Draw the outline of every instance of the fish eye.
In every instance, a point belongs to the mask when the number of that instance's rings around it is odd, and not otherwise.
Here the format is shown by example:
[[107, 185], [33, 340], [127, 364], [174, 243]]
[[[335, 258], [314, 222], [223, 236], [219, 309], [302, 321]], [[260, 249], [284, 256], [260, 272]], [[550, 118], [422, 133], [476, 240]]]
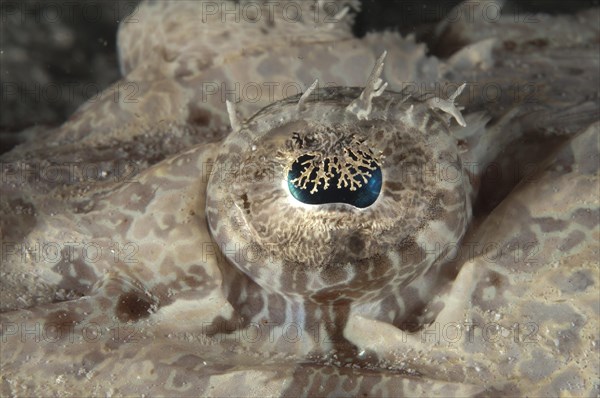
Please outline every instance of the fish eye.
[[344, 203], [359, 208], [366, 208], [372, 205], [380, 195], [383, 180], [381, 168], [370, 148], [361, 148], [360, 143], [355, 141], [338, 149], [332, 153], [327, 154], [317, 153], [306, 153], [296, 158], [292, 164], [287, 175], [287, 182], [289, 191], [293, 198], [305, 204], [314, 205], [336, 203]]

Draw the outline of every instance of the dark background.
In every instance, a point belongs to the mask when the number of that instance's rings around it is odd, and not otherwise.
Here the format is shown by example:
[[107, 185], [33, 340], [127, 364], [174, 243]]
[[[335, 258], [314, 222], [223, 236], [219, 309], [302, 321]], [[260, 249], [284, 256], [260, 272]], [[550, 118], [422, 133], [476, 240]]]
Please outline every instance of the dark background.
[[[1, 28], [0, 35], [0, 153], [5, 152], [25, 138], [27, 134], [17, 132], [35, 126], [56, 126], [61, 124], [81, 103], [119, 78], [116, 49], [116, 33], [119, 23], [136, 4], [136, 0], [106, 1], [9, 1], [1, 0], [0, 5]], [[368, 32], [389, 29], [396, 30], [404, 34], [415, 32], [419, 40], [426, 40], [427, 34], [444, 13], [460, 2], [455, 0], [362, 0], [362, 11], [357, 15], [354, 33], [360, 37]], [[556, 14], [573, 12], [598, 5], [600, 0], [581, 0], [575, 1], [553, 0], [509, 0], [506, 5], [509, 9], [518, 8], [523, 12]]]

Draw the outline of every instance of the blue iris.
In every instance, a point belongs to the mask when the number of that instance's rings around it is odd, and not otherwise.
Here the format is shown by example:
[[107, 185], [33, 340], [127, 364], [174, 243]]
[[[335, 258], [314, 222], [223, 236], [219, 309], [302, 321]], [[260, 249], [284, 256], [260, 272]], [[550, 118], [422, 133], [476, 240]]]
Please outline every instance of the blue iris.
[[[289, 190], [293, 197], [303, 203], [308, 204], [344, 203], [360, 208], [366, 208], [375, 202], [380, 193], [382, 185], [382, 173], [380, 168], [374, 160], [371, 165], [375, 170], [369, 170], [359, 167], [359, 170], [363, 172], [368, 171], [371, 175], [366, 182], [356, 173], [353, 178], [363, 185], [352, 192], [349, 187], [337, 187], [339, 180], [339, 174], [335, 173], [329, 181], [329, 185], [327, 189], [323, 189], [323, 184], [319, 185], [317, 191], [311, 194], [310, 192], [315, 184], [311, 183], [316, 175], [315, 169], [310, 176], [311, 182], [307, 184], [306, 189], [301, 189], [291, 181], [299, 177], [306, 166], [301, 166], [305, 161], [311, 159], [311, 156], [303, 155], [296, 160], [291, 167], [287, 177], [288, 185]], [[329, 168], [326, 160], [324, 167]]]

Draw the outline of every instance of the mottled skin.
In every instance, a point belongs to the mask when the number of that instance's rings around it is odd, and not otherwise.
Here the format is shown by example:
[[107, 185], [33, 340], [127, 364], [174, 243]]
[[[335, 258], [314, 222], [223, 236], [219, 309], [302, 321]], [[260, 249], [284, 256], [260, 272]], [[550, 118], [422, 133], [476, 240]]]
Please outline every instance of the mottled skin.
[[[232, 275], [232, 282], [227, 284], [228, 300], [232, 302], [246, 323], [276, 319], [284, 324], [294, 323], [307, 330], [315, 325], [323, 324], [330, 339], [342, 344], [344, 329], [348, 315], [362, 306], [371, 307], [385, 299], [383, 320], [394, 323], [404, 314], [401, 294], [403, 287], [432, 267], [438, 267], [446, 261], [440, 261], [463, 236], [470, 217], [469, 181], [464, 178], [446, 178], [449, 169], [460, 173], [462, 169], [455, 140], [448, 132], [446, 119], [432, 109], [428, 102], [389, 92], [375, 99], [368, 120], [361, 120], [346, 108], [360, 95], [361, 89], [333, 88], [313, 92], [314, 98], [306, 101], [299, 110], [299, 96], [289, 98], [260, 111], [226, 139], [216, 160], [220, 168], [212, 175], [208, 186], [207, 217], [214, 241], [224, 250], [234, 250], [227, 258], [246, 274]], [[329, 132], [346, 147], [350, 145], [341, 138], [348, 135], [373, 152], [383, 166], [384, 184], [380, 199], [364, 210], [347, 204], [305, 205], [290, 197], [287, 184], [282, 184], [282, 177], [287, 175], [286, 168], [298, 157], [310, 152], [332, 156], [336, 147], [329, 137]], [[237, 272], [228, 265], [222, 272], [226, 275]], [[352, 351], [348, 361], [356, 361], [356, 352]], [[292, 309], [282, 314], [282, 307]], [[429, 246], [433, 241], [442, 247]], [[273, 213], [286, 216], [273, 218]], [[320, 180], [321, 189], [326, 180]]]
[[[599, 305], [598, 104], [598, 9], [579, 14], [574, 20], [539, 16], [536, 24], [516, 23], [512, 17], [495, 22], [491, 40], [480, 36], [486, 21], [459, 19], [439, 27], [439, 48], [464, 48], [445, 61], [426, 56], [424, 47], [390, 32], [354, 39], [350, 32], [351, 17], [332, 25], [261, 19], [256, 23], [220, 22], [220, 14], [208, 15], [199, 2], [143, 3], [131, 23], [124, 22], [119, 37], [123, 74], [119, 93], [135, 87], [137, 103], [109, 95], [83, 106], [65, 125], [3, 156], [2, 214], [2, 393], [7, 396], [72, 395], [282, 396], [523, 395], [598, 395]], [[289, 144], [294, 131], [314, 133], [329, 126], [361, 138], [381, 162], [385, 180], [381, 198], [362, 211], [346, 205], [297, 206], [280, 186], [284, 169], [305, 148]], [[330, 86], [362, 86], [381, 51], [389, 50], [382, 76], [391, 90], [373, 100], [373, 111], [365, 121], [344, 110], [362, 89], [318, 89], [299, 110], [297, 96], [266, 106], [287, 95], [280, 91], [236, 105], [246, 120], [222, 142], [229, 124], [223, 97], [206, 93], [207, 83], [298, 82], [304, 91], [316, 78]], [[466, 128], [427, 101], [433, 96], [447, 99], [463, 80], [470, 83], [460, 97]], [[432, 173], [397, 174], [411, 159], [417, 164], [460, 164], [458, 179]], [[481, 83], [493, 82], [507, 92], [515, 81], [536, 87], [534, 99], [505, 94], [491, 102]], [[453, 82], [427, 94], [407, 86], [407, 82]], [[38, 177], [51, 160], [62, 165], [63, 179]], [[115, 181], [115, 164], [130, 166], [126, 181]], [[90, 164], [107, 173], [91, 180], [81, 175]], [[581, 32], [573, 37], [561, 34], [560, 23]], [[43, 254], [38, 240], [61, 255]], [[19, 173], [28, 164], [34, 172]], [[308, 13], [313, 2], [302, 2]], [[213, 21], [198, 24], [203, 15]]]

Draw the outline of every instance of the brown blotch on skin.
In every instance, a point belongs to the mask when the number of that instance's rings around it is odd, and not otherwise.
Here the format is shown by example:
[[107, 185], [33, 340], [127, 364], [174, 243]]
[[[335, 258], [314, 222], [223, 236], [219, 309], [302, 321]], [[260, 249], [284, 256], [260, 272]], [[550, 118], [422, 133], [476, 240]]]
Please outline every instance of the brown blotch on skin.
[[492, 272], [489, 273], [489, 282], [492, 286], [497, 287], [497, 288], [501, 286], [503, 281], [502, 280], [503, 276], [501, 274], [492, 271]]
[[68, 338], [72, 335], [74, 327], [81, 321], [81, 317], [76, 313], [72, 311], [61, 310], [47, 314], [44, 330], [46, 331], [46, 338], [52, 341], [55, 340], [63, 340]]
[[405, 190], [405, 189], [404, 185], [400, 182], [388, 181], [386, 181], [386, 185], [385, 187], [392, 191], [399, 192]]
[[578, 209], [572, 214], [571, 220], [575, 220], [578, 224], [582, 225], [591, 230], [597, 227], [600, 223], [600, 209]]
[[[334, 265], [325, 269], [321, 272], [321, 276], [326, 283], [331, 284], [336, 284], [341, 282], [347, 278], [347, 272], [345, 269], [341, 269], [337, 266]], [[334, 293], [333, 297], [337, 296]]]
[[210, 124], [211, 116], [210, 112], [197, 106], [191, 103], [188, 107], [188, 116], [187, 120], [188, 124], [203, 126], [207, 126]]
[[423, 247], [422, 247], [416, 242], [412, 236], [407, 236], [399, 242], [396, 250], [400, 256], [405, 267], [414, 265], [418, 264], [422, 262], [427, 258], [427, 254]]
[[540, 38], [535, 38], [537, 39], [530, 40], [526, 42], [526, 44], [540, 48], [543, 48], [547, 46], [548, 45], [548, 41], [546, 39]]
[[178, 25], [175, 21], [169, 21], [166, 25], [165, 29], [165, 33], [171, 33], [177, 29]]
[[194, 288], [198, 287], [202, 285], [202, 281], [195, 277], [190, 275], [189, 275], [184, 278], [184, 280], [185, 284], [190, 287], [193, 288]]
[[508, 40], [503, 42], [504, 49], [505, 49], [508, 51], [513, 51], [517, 46], [517, 45], [514, 41], [510, 40]]
[[594, 281], [589, 275], [587, 271], [577, 271], [568, 277], [565, 283], [560, 288], [563, 293], [571, 293], [575, 292], [584, 291], [590, 286], [594, 286]]
[[579, 68], [563, 68], [564, 71], [568, 74], [573, 76], [577, 76], [581, 75], [585, 72], [583, 69]]
[[567, 229], [567, 222], [563, 220], [556, 219], [549, 217], [542, 218], [538, 218], [534, 220], [539, 224], [542, 231], [545, 232], [552, 232], [559, 231]]
[[568, 252], [585, 240], [585, 235], [582, 231], [576, 230], [572, 231], [559, 247], [559, 251], [560, 250], [564, 252]]
[[150, 315], [153, 304], [145, 298], [134, 292], [128, 292], [123, 294], [119, 297], [115, 311], [118, 318], [121, 322], [134, 322], [142, 318], [146, 318]]
[[244, 193], [241, 197], [241, 198], [243, 202], [243, 207], [245, 211], [249, 214], [250, 214], [250, 204], [248, 200], [248, 197], [246, 193]]
[[212, 337], [218, 334], [229, 334], [234, 333], [239, 330], [245, 328], [248, 324], [248, 322], [244, 322], [241, 318], [234, 314], [232, 318], [226, 318], [220, 315], [213, 319], [210, 323], [204, 325], [203, 331], [207, 337]]
[[[507, 278], [503, 275], [494, 271], [488, 271], [478, 282], [472, 295], [472, 302], [484, 311], [489, 310], [496, 310], [507, 303], [502, 293], [505, 289], [505, 286], [509, 285]], [[492, 286], [496, 288], [494, 297], [488, 300], [484, 299], [485, 293], [485, 289]]]
[[348, 249], [353, 253], [358, 255], [359, 254], [365, 249], [365, 245], [364, 238], [360, 233], [354, 233], [349, 239], [348, 245]]

